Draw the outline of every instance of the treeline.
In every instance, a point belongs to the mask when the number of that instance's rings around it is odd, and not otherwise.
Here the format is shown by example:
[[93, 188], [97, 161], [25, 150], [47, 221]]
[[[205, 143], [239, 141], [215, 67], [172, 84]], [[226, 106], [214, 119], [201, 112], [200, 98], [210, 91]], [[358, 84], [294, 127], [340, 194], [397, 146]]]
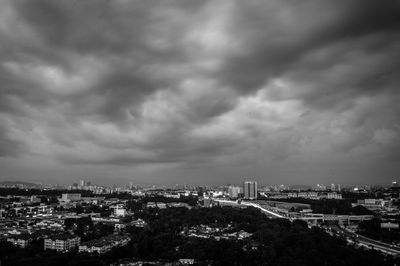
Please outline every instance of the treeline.
[[[291, 222], [281, 219], [269, 219], [263, 214], [254, 208], [240, 209], [228, 207], [216, 207], [212, 208], [193, 208], [189, 210], [184, 208], [148, 209], [134, 215], [145, 219], [148, 224], [146, 228], [129, 227], [126, 233], [131, 235], [132, 240], [127, 246], [114, 249], [103, 256], [79, 254], [75, 252], [65, 253], [43, 252], [33, 251], [33, 247], [26, 249], [17, 249], [3, 243], [0, 249], [0, 257], [4, 265], [103, 265], [107, 265], [122, 258], [134, 258], [142, 260], [152, 260], [175, 261], [181, 258], [193, 258], [201, 265], [311, 265], [377, 265], [399, 265], [400, 260], [392, 257], [381, 255], [375, 251], [359, 249], [349, 246], [342, 239], [331, 237], [319, 228], [309, 229], [306, 223], [299, 221]], [[200, 224], [208, 225], [214, 227], [224, 227], [229, 224], [236, 230], [244, 230], [254, 234], [249, 238], [242, 240], [222, 240], [218, 241], [212, 238], [204, 239], [183, 236], [180, 232], [191, 226]]]
[[66, 193], [79, 193], [83, 195], [81, 196], [93, 196], [93, 194], [91, 191], [83, 190], [51, 190], [31, 189], [30, 189], [8, 188], [0, 188], [0, 196], [10, 196], [8, 195], [17, 196], [30, 196], [35, 195], [56, 196], [61, 196], [61, 194]]

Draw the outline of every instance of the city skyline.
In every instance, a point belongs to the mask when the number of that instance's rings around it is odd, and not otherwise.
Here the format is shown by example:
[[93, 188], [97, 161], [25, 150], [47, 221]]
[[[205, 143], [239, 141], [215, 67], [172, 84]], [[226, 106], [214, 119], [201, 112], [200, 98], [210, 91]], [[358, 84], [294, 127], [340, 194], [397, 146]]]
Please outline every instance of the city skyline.
[[[94, 183], [90, 179], [86, 180], [78, 179], [72, 181], [58, 182], [36, 182], [24, 180], [0, 180], [0, 186], [17, 187], [23, 186], [31, 187], [29, 186], [46, 187], [56, 187], [60, 186], [65, 188], [70, 187], [114, 187], [112, 186], [121, 187], [138, 187], [148, 188], [152, 187], [159, 188], [169, 188], [186, 187], [191, 188], [198, 187], [224, 187], [228, 188], [243, 189], [243, 184], [247, 182], [254, 182], [258, 183], [258, 186], [264, 188], [274, 188], [282, 190], [302, 190], [306, 189], [321, 190], [332, 190], [332, 191], [344, 189], [352, 189], [357, 188], [361, 189], [366, 188], [394, 186], [397, 187], [398, 181], [393, 181], [389, 183], [322, 183], [308, 184], [270, 183], [266, 181], [250, 181], [244, 177], [242, 180], [236, 183], [186, 183], [160, 183], [138, 182], [130, 181], [127, 183], [122, 182]], [[85, 181], [84, 186], [79, 182]]]
[[88, 1], [7, 1], [0, 2], [0, 180], [69, 184], [85, 178], [95, 184], [126, 184], [130, 182], [146, 184], [242, 184], [246, 176], [261, 184], [387, 184], [400, 177], [400, 92], [398, 88], [400, 83], [400, 6], [398, 1], [357, 0], [342, 2], [308, 0], [297, 4], [290, 0], [278, 1], [161, 1], [129, 2], [120, 0]]

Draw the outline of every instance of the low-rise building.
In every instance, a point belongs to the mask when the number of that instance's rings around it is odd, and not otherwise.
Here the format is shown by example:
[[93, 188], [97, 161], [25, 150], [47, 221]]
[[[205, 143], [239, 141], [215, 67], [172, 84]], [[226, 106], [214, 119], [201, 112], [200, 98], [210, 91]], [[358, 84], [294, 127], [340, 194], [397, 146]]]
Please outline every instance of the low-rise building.
[[62, 235], [55, 235], [44, 239], [44, 248], [45, 250], [50, 249], [58, 251], [68, 251], [79, 246], [81, 241], [80, 237], [72, 235], [64, 234], [60, 234]]
[[124, 246], [128, 244], [131, 239], [131, 238], [127, 236], [123, 236], [109, 235], [110, 236], [103, 237], [99, 239], [92, 240], [81, 244], [79, 247], [79, 252], [83, 252], [94, 253], [102, 254], [107, 252], [111, 250], [113, 247]]
[[330, 199], [342, 199], [342, 194], [334, 192], [329, 192], [331, 193], [327, 193], [327, 198]]
[[376, 211], [391, 210], [392, 204], [393, 203], [389, 200], [379, 199], [361, 199], [363, 200], [358, 200], [356, 204], [351, 204], [354, 206], [360, 205], [372, 211]]
[[63, 193], [61, 197], [60, 201], [64, 202], [68, 202], [79, 201], [81, 200], [81, 194], [79, 193]]
[[12, 244], [17, 247], [24, 248], [26, 248], [31, 243], [32, 239], [29, 235], [25, 234], [21, 234], [19, 235], [11, 235], [7, 238], [7, 242], [11, 243]]
[[123, 204], [118, 204], [116, 205], [111, 207], [113, 210], [113, 215], [116, 217], [125, 217], [127, 214], [127, 212]]
[[181, 265], [193, 265], [195, 262], [195, 260], [193, 259], [179, 259], [180, 266]]
[[101, 222], [110, 223], [121, 223], [120, 218], [114, 217], [91, 217], [92, 221], [95, 223]]

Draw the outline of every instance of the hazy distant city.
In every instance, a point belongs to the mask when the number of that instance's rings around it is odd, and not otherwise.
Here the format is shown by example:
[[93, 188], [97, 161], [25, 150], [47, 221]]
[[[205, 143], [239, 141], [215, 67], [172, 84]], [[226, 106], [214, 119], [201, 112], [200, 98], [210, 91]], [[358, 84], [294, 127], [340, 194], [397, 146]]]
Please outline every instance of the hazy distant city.
[[301, 0], [141, 0], [1, 0], [0, 5], [0, 266], [85, 266], [182, 265], [367, 266], [400, 266], [400, 127], [400, 0]]

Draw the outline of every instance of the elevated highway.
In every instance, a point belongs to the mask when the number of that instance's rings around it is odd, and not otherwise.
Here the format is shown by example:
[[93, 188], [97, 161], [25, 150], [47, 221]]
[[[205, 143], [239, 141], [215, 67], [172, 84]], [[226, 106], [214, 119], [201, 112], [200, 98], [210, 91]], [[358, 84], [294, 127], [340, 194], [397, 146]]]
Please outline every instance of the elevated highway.
[[270, 215], [271, 216], [277, 218], [288, 218], [286, 217], [285, 217], [262, 206], [258, 204], [253, 202], [241, 201], [242, 202], [228, 200], [218, 199], [213, 199], [217, 202], [229, 205], [235, 205], [248, 206], [253, 207], [259, 209], [263, 212]]

